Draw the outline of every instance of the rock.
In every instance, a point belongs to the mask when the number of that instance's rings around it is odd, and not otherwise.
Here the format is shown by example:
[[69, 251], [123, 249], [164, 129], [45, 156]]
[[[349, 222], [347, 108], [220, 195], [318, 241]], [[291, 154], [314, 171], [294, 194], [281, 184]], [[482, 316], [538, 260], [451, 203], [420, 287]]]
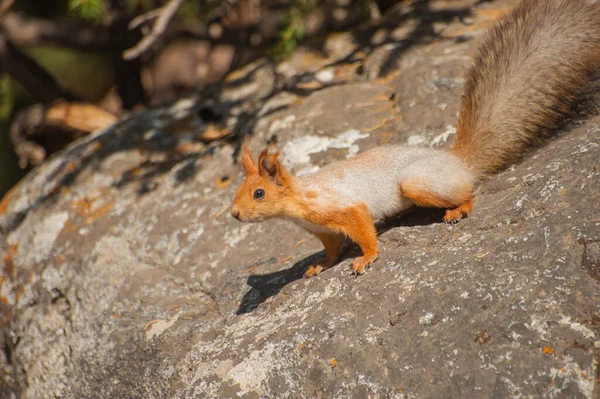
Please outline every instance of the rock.
[[[379, 225], [381, 255], [372, 269], [358, 279], [350, 274], [350, 263], [360, 250], [348, 242], [341, 264], [315, 278], [301, 279], [305, 267], [322, 253], [318, 241], [290, 223], [240, 224], [227, 213], [242, 172], [234, 160], [235, 146], [196, 140], [211, 123], [230, 130], [232, 139], [253, 132], [249, 145], [257, 152], [268, 141], [278, 140], [284, 162], [295, 172], [307, 172], [333, 161], [387, 142], [409, 142], [446, 147], [451, 141], [463, 74], [476, 48], [476, 42], [432, 37], [430, 43], [393, 47], [384, 58], [382, 43], [376, 59], [363, 58], [381, 72], [389, 68], [375, 62], [396, 65], [391, 75], [364, 79], [358, 64], [334, 63], [333, 80], [317, 82], [311, 64], [294, 63], [295, 74], [280, 85], [270, 64], [260, 60], [231, 75], [227, 80], [165, 108], [135, 113], [111, 128], [79, 140], [28, 175], [0, 202], [0, 246], [4, 267], [0, 278], [2, 397], [151, 398], [439, 397], [597, 397], [600, 354], [600, 293], [598, 286], [600, 227], [600, 122], [597, 84], [584, 96], [575, 118], [544, 145], [532, 150], [522, 161], [479, 186], [473, 216], [453, 226], [443, 224], [441, 211], [423, 210]], [[396, 11], [414, 26], [418, 15], [404, 5], [392, 10], [371, 33], [386, 29]], [[462, 23], [436, 12], [427, 23], [446, 23], [457, 33]], [[470, 15], [475, 23], [488, 23], [483, 12]], [[511, 2], [499, 1], [491, 5], [500, 8]]]

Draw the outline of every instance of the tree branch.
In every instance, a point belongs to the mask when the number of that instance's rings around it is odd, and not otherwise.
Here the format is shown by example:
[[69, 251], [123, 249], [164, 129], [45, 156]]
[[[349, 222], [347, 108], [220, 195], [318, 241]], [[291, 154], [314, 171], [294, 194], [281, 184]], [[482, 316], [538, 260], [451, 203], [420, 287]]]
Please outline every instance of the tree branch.
[[140, 15], [136, 17], [129, 23], [128, 27], [131, 31], [135, 29], [141, 25], [146, 23], [149, 21], [159, 17], [164, 10], [161, 8], [157, 9], [155, 9], [151, 11]]
[[75, 96], [68, 92], [63, 90], [50, 74], [34, 60], [18, 49], [6, 38], [4, 34], [0, 31], [0, 63], [5, 70], [24, 87], [31, 96], [37, 101], [45, 103], [60, 98], [70, 100], [75, 99]]
[[10, 9], [13, 5], [15, 1], [16, 0], [3, 0], [0, 4], [0, 16], [4, 15], [6, 12], [10, 10]]
[[162, 7], [157, 14], [157, 10], [150, 11], [151, 17], [146, 16], [146, 14], [141, 15], [133, 20], [130, 25], [130, 29], [132, 29], [139, 25], [145, 19], [144, 23], [156, 17], [156, 20], [150, 33], [147, 35], [138, 43], [133, 47], [123, 52], [123, 58], [127, 60], [131, 60], [138, 57], [142, 54], [146, 52], [165, 31], [170, 21], [176, 12], [184, 2], [184, 0], [171, 0], [166, 5]]
[[114, 124], [118, 119], [115, 115], [111, 114], [97, 106], [89, 103], [67, 102], [61, 100], [48, 104], [37, 104], [20, 110], [15, 117], [10, 128], [10, 140], [19, 159], [19, 166], [22, 168], [39, 165], [46, 159], [47, 155], [63, 148], [74, 139]]
[[14, 12], [9, 12], [3, 18], [1, 24], [6, 36], [16, 45], [20, 47], [24, 47], [46, 42], [59, 44], [78, 49], [88, 50], [109, 51], [114, 47], [109, 27], [104, 26], [96, 26], [82, 21], [57, 23], [51, 20], [26, 17], [21, 14]]
[[[122, 44], [116, 41], [123, 36], [115, 35], [111, 27], [114, 23], [108, 26], [94, 26], [82, 21], [70, 21], [58, 23], [56, 21], [37, 18], [31, 18], [15, 12], [8, 12], [0, 23], [0, 28], [4, 30], [6, 37], [17, 47], [27, 47], [44, 43], [50, 43], [70, 47], [75, 49], [111, 53]], [[223, 31], [219, 37], [213, 37], [208, 32], [208, 27], [201, 23], [194, 23], [193, 25], [169, 26], [162, 35], [166, 42], [178, 38], [190, 38], [196, 40], [205, 40], [215, 44], [250, 45], [249, 41], [240, 37], [240, 29], [223, 26]], [[162, 9], [153, 11], [162, 11]]]

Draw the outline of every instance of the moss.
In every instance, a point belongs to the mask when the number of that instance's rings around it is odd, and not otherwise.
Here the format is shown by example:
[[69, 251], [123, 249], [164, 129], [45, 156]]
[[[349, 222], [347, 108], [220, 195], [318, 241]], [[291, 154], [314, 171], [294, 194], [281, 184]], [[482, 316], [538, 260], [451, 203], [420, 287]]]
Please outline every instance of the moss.
[[296, 48], [299, 42], [301, 42], [304, 36], [304, 24], [306, 20], [315, 7], [316, 0], [296, 0], [287, 12], [283, 26], [278, 35], [278, 40], [271, 51], [271, 55], [276, 61], [280, 61], [289, 57]]
[[69, 11], [72, 15], [77, 16], [92, 22], [96, 23], [100, 23], [103, 19], [105, 14], [105, 10], [103, 5], [102, 0], [69, 0], [68, 7], [69, 5]]

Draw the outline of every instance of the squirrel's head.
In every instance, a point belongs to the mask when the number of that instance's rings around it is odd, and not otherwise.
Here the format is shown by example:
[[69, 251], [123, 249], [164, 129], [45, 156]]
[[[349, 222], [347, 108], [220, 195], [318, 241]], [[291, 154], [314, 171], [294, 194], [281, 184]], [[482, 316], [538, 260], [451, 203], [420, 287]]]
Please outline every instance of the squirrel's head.
[[286, 204], [292, 196], [292, 178], [281, 165], [278, 158], [279, 154], [268, 147], [261, 152], [257, 164], [253, 159], [248, 146], [243, 144], [241, 161], [246, 177], [238, 189], [233, 204], [231, 211], [232, 216], [243, 222], [259, 222], [274, 217], [285, 215]]

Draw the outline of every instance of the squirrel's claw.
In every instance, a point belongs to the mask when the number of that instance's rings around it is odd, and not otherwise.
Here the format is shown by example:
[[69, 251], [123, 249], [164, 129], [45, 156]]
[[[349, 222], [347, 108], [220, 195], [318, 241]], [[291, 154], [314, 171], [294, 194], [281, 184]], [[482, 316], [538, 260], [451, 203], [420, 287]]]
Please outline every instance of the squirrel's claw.
[[366, 269], [370, 267], [376, 259], [377, 255], [373, 256], [364, 256], [356, 258], [352, 265], [352, 273], [356, 275], [356, 276], [364, 274]]

